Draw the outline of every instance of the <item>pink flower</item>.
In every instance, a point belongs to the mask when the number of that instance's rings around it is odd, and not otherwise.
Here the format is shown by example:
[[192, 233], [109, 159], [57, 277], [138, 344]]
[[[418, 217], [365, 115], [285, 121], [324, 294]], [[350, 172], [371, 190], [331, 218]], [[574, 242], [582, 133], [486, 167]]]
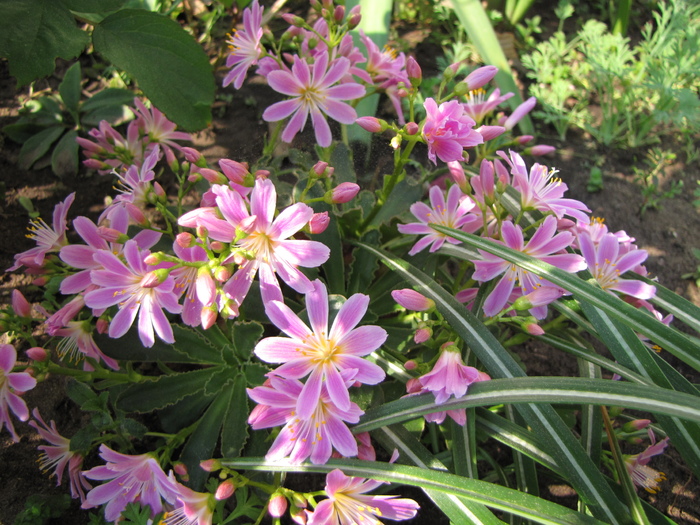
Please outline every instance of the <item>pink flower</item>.
[[12, 309], [17, 316], [24, 317], [31, 317], [31, 305], [24, 296], [18, 289], [13, 289], [11, 297], [11, 301]]
[[164, 510], [162, 500], [165, 499], [169, 504], [174, 504], [178, 496], [178, 492], [172, 481], [166, 476], [155, 458], [147, 454], [137, 455], [129, 455], [118, 453], [103, 444], [100, 447], [100, 457], [107, 462], [106, 465], [95, 467], [83, 473], [85, 477], [94, 480], [112, 480], [92, 489], [87, 495], [81, 508], [90, 508], [106, 504], [105, 509], [105, 520], [112, 522], [118, 519], [122, 512], [130, 502], [136, 502], [150, 506], [152, 517]]
[[[252, 411], [248, 420], [254, 430], [284, 425], [266, 455], [267, 460], [276, 461], [286, 457], [293, 463], [298, 464], [309, 458], [313, 464], [325, 464], [331, 456], [334, 449], [346, 457], [356, 456], [358, 452], [357, 442], [345, 423], [357, 423], [363, 412], [355, 403], [348, 401], [347, 408], [341, 409], [331, 399], [327, 382], [322, 384], [315, 399], [309, 404], [311, 408], [306, 415], [298, 413], [297, 406], [305, 386], [298, 380], [271, 375], [264, 385], [247, 390], [249, 397], [259, 404]], [[352, 372], [343, 371], [340, 378], [344, 385], [347, 380], [352, 381]]]
[[121, 261], [117, 256], [107, 251], [103, 251], [94, 255], [95, 260], [102, 265], [103, 269], [91, 271], [91, 278], [94, 284], [101, 288], [85, 293], [85, 304], [92, 308], [105, 308], [118, 304], [119, 310], [112, 320], [109, 329], [110, 337], [119, 338], [127, 332], [138, 314], [138, 329], [141, 342], [148, 347], [154, 345], [154, 330], [163, 341], [173, 344], [174, 338], [171, 325], [164, 313], [163, 308], [172, 313], [179, 313], [182, 307], [178, 303], [178, 297], [174, 289], [175, 282], [170, 275], [155, 285], [153, 281], [155, 267], [146, 265], [144, 260], [150, 252], [146, 250], [140, 250], [135, 240], [128, 240], [124, 247], [125, 262]]
[[466, 96], [466, 102], [463, 106], [466, 114], [468, 115], [478, 124], [482, 122], [486, 115], [492, 112], [498, 105], [512, 97], [515, 93], [508, 93], [502, 96], [500, 95], [500, 91], [497, 87], [486, 99], [486, 91], [480, 88], [469, 92]]
[[430, 391], [434, 394], [436, 403], [441, 405], [451, 397], [460, 398], [466, 394], [469, 385], [478, 380], [479, 371], [476, 368], [464, 365], [460, 352], [452, 349], [448, 347], [442, 351], [432, 370], [428, 373], [420, 377], [419, 380], [424, 389]]
[[176, 292], [184, 296], [181, 315], [184, 323], [189, 326], [197, 326], [201, 324], [202, 308], [211, 305], [216, 297], [217, 291], [216, 285], [211, 274], [211, 269], [205, 264], [209, 259], [204, 249], [199, 246], [195, 246], [184, 248], [177, 243], [172, 244], [175, 254], [184, 261], [203, 264], [199, 266], [184, 265], [170, 272], [174, 279]]
[[480, 225], [476, 216], [469, 213], [475, 206], [473, 201], [461, 191], [459, 187], [455, 185], [448, 190], [446, 201], [442, 190], [437, 185], [430, 188], [429, 197], [432, 208], [421, 202], [417, 202], [411, 205], [410, 211], [420, 222], [397, 225], [400, 233], [426, 236], [418, 240], [408, 254], [413, 255], [430, 246], [429, 252], [434, 252], [441, 248], [445, 241], [455, 245], [461, 242], [433, 229], [430, 224], [436, 224], [462, 230], [468, 232], [474, 232]]
[[424, 103], [426, 118], [422, 133], [428, 147], [428, 158], [437, 165], [436, 156], [444, 162], [459, 161], [463, 160], [463, 149], [484, 143], [483, 138], [477, 131], [472, 129], [476, 122], [465, 113], [464, 107], [455, 100], [443, 103], [438, 107], [434, 99], [428, 98]]
[[175, 489], [177, 496], [177, 500], [173, 510], [169, 511], [164, 514], [164, 525], [211, 525], [215, 503], [212, 494], [197, 492], [175, 481], [172, 475], [169, 479]]
[[639, 454], [624, 457], [625, 465], [630, 476], [635, 485], [643, 488], [648, 492], [654, 494], [658, 492], [660, 482], [664, 481], [666, 477], [664, 473], [657, 471], [647, 465], [653, 456], [661, 454], [664, 452], [668, 444], [668, 438], [665, 438], [657, 443], [654, 443], [655, 439], [651, 432], [652, 444]]
[[341, 375], [341, 371], [354, 371], [347, 379], [366, 384], [376, 384], [384, 379], [385, 373], [379, 366], [362, 358], [379, 348], [386, 341], [387, 333], [382, 327], [371, 325], [357, 327], [369, 304], [369, 297], [363, 294], [354, 294], [341, 307], [329, 331], [328, 326], [329, 316], [328, 295], [325, 285], [316, 279], [313, 290], [306, 294], [306, 303], [311, 329], [287, 306], [279, 301], [271, 301], [266, 308], [266, 313], [272, 322], [290, 338], [270, 337], [261, 340], [256, 346], [254, 352], [263, 361], [283, 364], [271, 373], [288, 378], [299, 379], [309, 375], [298, 398], [297, 407], [298, 415], [302, 420], [310, 417], [320, 396], [322, 385], [326, 386], [332, 403], [341, 410], [348, 410], [351, 405], [346, 381]]
[[642, 264], [646, 260], [647, 254], [646, 250], [633, 249], [629, 251], [623, 250], [618, 236], [612, 233], [605, 233], [596, 245], [591, 236], [585, 232], [578, 235], [578, 245], [592, 275], [601, 287], [610, 293], [614, 290], [639, 299], [647, 300], [653, 298], [657, 289], [653, 286], [634, 279], [621, 279], [620, 276]]
[[35, 247], [14, 256], [15, 261], [14, 265], [5, 271], [13, 271], [18, 269], [22, 266], [26, 266], [30, 268], [42, 268], [47, 253], [57, 252], [68, 243], [66, 236], [67, 226], [67, 214], [69, 209], [75, 198], [75, 193], [71, 193], [64, 201], [56, 205], [53, 212], [53, 219], [51, 227], [40, 218], [32, 220], [29, 228], [30, 232], [27, 236], [35, 241], [37, 245]]
[[[549, 214], [535, 232], [530, 240], [525, 245], [522, 229], [509, 221], [503, 223], [501, 234], [503, 241], [496, 241], [510, 248], [527, 254], [569, 272], [577, 272], [586, 268], [586, 263], [579, 254], [559, 253], [573, 242], [573, 235], [567, 231], [556, 234], [557, 219]], [[515, 265], [479, 249], [482, 260], [475, 261], [474, 279], [483, 282], [489, 281], [502, 274], [503, 276], [485, 300], [483, 310], [485, 315], [493, 316], [500, 312], [507, 303], [516, 284], [520, 287], [522, 294], [527, 294], [542, 286], [553, 286], [551, 283]], [[546, 306], [538, 306], [529, 310], [538, 320], [546, 316]]]
[[[85, 357], [90, 358], [98, 362], [103, 361], [106, 365], [115, 370], [119, 370], [119, 365], [117, 361], [105, 355], [95, 343], [89, 321], [68, 321], [65, 326], [54, 331], [53, 335], [63, 337], [56, 348], [62, 360], [66, 355], [70, 360], [77, 361]], [[84, 364], [84, 370], [93, 370], [92, 365], [86, 360]]]
[[531, 97], [519, 105], [507, 119], [506, 118], [502, 125], [508, 130], [511, 130], [523, 117], [533, 109], [537, 102], [536, 97]]
[[243, 29], [234, 30], [232, 38], [228, 42], [232, 49], [226, 60], [226, 67], [232, 68], [223, 81], [224, 88], [233, 82], [234, 89], [240, 89], [250, 67], [257, 64], [260, 57], [264, 51], [260, 43], [263, 34], [262, 23], [263, 9], [258, 5], [258, 0], [254, 0], [243, 12]]
[[57, 482], [57, 486], [61, 485], [64, 471], [68, 467], [69, 479], [72, 498], [80, 498], [82, 503], [85, 499], [85, 491], [93, 488], [81, 474], [84, 457], [80, 454], [70, 450], [70, 439], [64, 437], [59, 434], [54, 421], [50, 421], [50, 426], [45, 423], [36, 407], [32, 413], [36, 421], [30, 421], [29, 425], [36, 429], [44, 440], [51, 444], [38, 447], [43, 453], [39, 460], [40, 466], [44, 473], [53, 468]]
[[36, 386], [36, 379], [26, 372], [12, 372], [16, 362], [17, 354], [15, 349], [12, 345], [6, 344], [0, 344], [0, 431], [5, 425], [12, 436], [14, 442], [18, 442], [19, 438], [15, 431], [14, 427], [10, 418], [10, 410], [22, 421], [26, 421], [29, 417], [28, 409], [24, 400], [18, 395], [32, 389]]
[[329, 248], [317, 241], [289, 239], [307, 224], [314, 214], [313, 208], [300, 202], [287, 208], [274, 218], [277, 196], [272, 180], [256, 180], [250, 199], [250, 212], [244, 197], [225, 186], [214, 186], [212, 190], [216, 196], [216, 203], [224, 219], [220, 219], [211, 212], [196, 212], [195, 224], [206, 228], [211, 239], [230, 243], [237, 239], [242, 229], [246, 235], [236, 242], [234, 249], [245, 254], [245, 258], [231, 279], [224, 285], [223, 290], [236, 306], [240, 306], [248, 292], [256, 273], [260, 271], [261, 293], [265, 302], [273, 299], [282, 300], [282, 293], [276, 274], [297, 292], [305, 293], [312, 289], [312, 283], [297, 267], [317, 267], [324, 263], [330, 255]]
[[318, 144], [323, 147], [327, 147], [331, 144], [332, 136], [325, 114], [343, 124], [353, 124], [357, 116], [355, 109], [343, 101], [360, 98], [365, 95], [365, 87], [356, 83], [343, 83], [335, 86], [348, 72], [351, 62], [343, 56], [329, 63], [329, 57], [326, 51], [317, 56], [314, 65], [310, 66], [298, 56], [294, 56], [294, 62], [290, 71], [282, 70], [270, 72], [267, 77], [269, 85], [278, 92], [294, 98], [273, 104], [267, 108], [263, 114], [263, 119], [270, 122], [275, 122], [292, 116], [280, 137], [286, 142], [291, 142], [295, 135], [304, 128], [307, 119], [310, 113]]
[[328, 498], [320, 502], [309, 518], [308, 525], [352, 525], [360, 523], [379, 524], [377, 517], [399, 521], [413, 518], [420, 506], [413, 500], [390, 495], [371, 496], [365, 494], [381, 486], [383, 482], [367, 479], [346, 476], [340, 469], [335, 469], [327, 475], [325, 491]]
[[160, 144], [164, 151], [169, 162], [171, 161], [172, 149], [182, 150], [182, 146], [174, 141], [181, 140], [192, 142], [192, 138], [190, 134], [185, 132], [176, 131], [176, 124], [167, 119], [163, 113], [153, 106], [149, 109], [137, 98], [133, 101], [137, 107], [135, 111], [136, 117], [136, 124], [140, 128], [140, 132], [146, 137], [149, 150], [153, 143]]

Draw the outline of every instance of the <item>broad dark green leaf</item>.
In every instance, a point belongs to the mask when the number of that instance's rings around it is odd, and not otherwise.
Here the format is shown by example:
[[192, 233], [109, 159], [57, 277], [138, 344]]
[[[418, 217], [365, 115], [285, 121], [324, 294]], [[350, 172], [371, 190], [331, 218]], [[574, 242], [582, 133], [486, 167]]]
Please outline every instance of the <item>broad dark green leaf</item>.
[[111, 106], [116, 106], [131, 105], [134, 100], [134, 93], [129, 90], [118, 88], [106, 88], [83, 102], [80, 108], [81, 112], [89, 112]]
[[180, 352], [190, 357], [191, 361], [199, 363], [221, 364], [226, 363], [223, 356], [224, 352], [230, 352], [229, 341], [223, 335], [218, 327], [212, 326], [210, 330], [205, 331], [198, 327], [194, 328], [179, 324], [173, 326], [173, 331], [175, 339], [174, 348]]
[[206, 384], [215, 372], [219, 371], [218, 367], [209, 368], [168, 375], [162, 375], [141, 383], [135, 383], [126, 388], [117, 400], [117, 407], [128, 412], [146, 413], [163, 408], [204, 390]]
[[248, 432], [249, 426], [247, 421], [249, 413], [246, 386], [247, 383], [245, 375], [240, 374], [235, 377], [233, 384], [228, 384], [230, 398], [230, 402], [223, 421], [221, 451], [223, 457], [238, 457], [240, 454], [248, 438]]
[[30, 138], [23, 144], [19, 154], [18, 163], [21, 169], [28, 170], [37, 161], [47, 153], [56, 141], [66, 130], [64, 126], [57, 125], [45, 129]]
[[231, 337], [233, 344], [235, 355], [243, 361], [249, 360], [253, 354], [255, 346], [262, 336], [264, 330], [261, 324], [254, 322], [237, 322], [232, 324], [231, 333]]
[[75, 139], [78, 135], [75, 130], [70, 130], [63, 135], [54, 148], [51, 159], [52, 171], [59, 177], [77, 173], [79, 161], [78, 154], [79, 146]]
[[206, 54], [196, 41], [176, 22], [159, 14], [141, 10], [124, 9], [105, 18], [94, 30], [93, 43], [96, 51], [133, 77], [153, 104], [180, 127], [189, 130], [200, 130], [211, 122], [211, 106], [214, 99], [215, 85], [213, 73]]
[[72, 112], [73, 115], [77, 115], [78, 107], [81, 96], [81, 71], [80, 62], [75, 62], [66, 72], [64, 77], [59, 87], [59, 92], [64, 103], [68, 110]]
[[61, 2], [41, 0], [0, 0], [0, 11], [2, 15], [2, 24], [0, 28], [0, 57], [8, 58], [10, 74], [16, 78], [18, 85], [22, 86], [34, 80], [51, 74], [55, 68], [55, 59], [59, 57], [68, 60], [78, 56], [89, 42], [89, 35], [80, 29], [71, 13]]

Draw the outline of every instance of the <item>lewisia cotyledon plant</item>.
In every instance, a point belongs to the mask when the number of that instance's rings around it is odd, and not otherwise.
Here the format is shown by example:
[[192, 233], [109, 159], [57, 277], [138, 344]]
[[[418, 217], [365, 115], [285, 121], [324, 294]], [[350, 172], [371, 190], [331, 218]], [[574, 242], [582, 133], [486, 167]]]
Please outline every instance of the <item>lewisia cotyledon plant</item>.
[[231, 52], [226, 59], [226, 67], [232, 68], [223, 81], [224, 88], [233, 82], [234, 89], [240, 89], [246, 76], [248, 69], [257, 63], [264, 51], [260, 44], [261, 39], [263, 35], [262, 22], [263, 9], [258, 5], [258, 0], [254, 0], [248, 8], [243, 11], [243, 28], [234, 32], [231, 39], [227, 42], [231, 45]]
[[463, 153], [465, 148], [472, 147], [484, 142], [483, 136], [473, 129], [475, 122], [472, 118], [468, 116], [462, 104], [455, 100], [443, 103], [438, 106], [434, 99], [428, 98], [425, 102], [426, 118], [422, 131], [423, 136], [428, 146], [428, 158], [437, 165], [437, 157], [444, 162], [459, 161], [463, 160]]
[[[365, 384], [377, 384], [384, 379], [385, 373], [379, 366], [363, 358], [379, 348], [387, 338], [387, 333], [382, 327], [371, 325], [357, 326], [368, 308], [369, 296], [362, 294], [354, 294], [342, 305], [329, 331], [329, 307], [326, 287], [320, 280], [316, 280], [312, 291], [306, 294], [306, 305], [311, 329], [286, 305], [279, 301], [272, 301], [267, 305], [266, 313], [272, 323], [290, 337], [265, 337], [256, 346], [254, 352], [263, 361], [283, 364], [270, 373], [287, 378], [298, 379], [309, 376], [300, 393], [297, 404], [297, 411], [300, 418], [305, 419], [311, 416], [320, 397], [322, 385], [327, 386], [329, 398], [340, 410], [347, 410], [351, 405], [347, 384], [348, 379]], [[354, 372], [350, 377], [342, 378], [342, 370]]]
[[36, 379], [26, 372], [12, 372], [17, 359], [17, 353], [14, 347], [8, 344], [0, 344], [0, 430], [5, 426], [12, 436], [14, 442], [19, 442], [19, 437], [16, 433], [10, 417], [10, 410], [22, 421], [26, 421], [29, 416], [29, 412], [26, 403], [17, 393], [22, 393], [34, 388], [37, 382]]

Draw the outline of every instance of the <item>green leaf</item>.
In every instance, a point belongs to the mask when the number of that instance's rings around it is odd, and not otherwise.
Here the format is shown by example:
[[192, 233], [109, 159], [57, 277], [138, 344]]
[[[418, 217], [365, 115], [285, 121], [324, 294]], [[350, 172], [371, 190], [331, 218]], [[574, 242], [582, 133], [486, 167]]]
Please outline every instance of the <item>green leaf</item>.
[[205, 331], [199, 327], [193, 328], [184, 325], [178, 324], [173, 326], [173, 332], [175, 339], [174, 348], [178, 351], [188, 356], [192, 362], [200, 363], [219, 364], [224, 364], [225, 361], [223, 356], [224, 352], [230, 352], [229, 341], [216, 325]]
[[[615, 523], [624, 523], [626, 519], [621, 503], [611, 494], [607, 483], [578, 442], [551, 406], [543, 405], [527, 405], [519, 404], [517, 408], [529, 424], [547, 440], [547, 445], [563, 468], [566, 477], [585, 502], [589, 504], [594, 514]], [[439, 311], [452, 328], [468, 345], [492, 377], [514, 378], [524, 375], [524, 372], [488, 329], [469, 311], [450, 294], [417, 268], [385, 251], [360, 243], [354, 243], [378, 256], [393, 271], [413, 286], [422, 294], [434, 300]]]
[[141, 10], [124, 9], [108, 16], [94, 29], [93, 42], [96, 51], [133, 77], [153, 104], [180, 127], [189, 130], [202, 129], [210, 123], [215, 90], [214, 76], [206, 54], [193, 38], [176, 22], [159, 14]]
[[51, 160], [52, 170], [54, 174], [60, 177], [77, 173], [79, 162], [78, 154], [79, 146], [75, 139], [78, 135], [75, 130], [69, 130], [57, 143], [52, 154]]
[[20, 168], [26, 170], [30, 169], [33, 164], [48, 152], [51, 147], [64, 132], [66, 128], [60, 125], [46, 128], [27, 140], [23, 145], [19, 152], [18, 164]]
[[238, 457], [243, 449], [248, 438], [248, 430], [249, 426], [247, 420], [249, 415], [246, 388], [247, 381], [245, 375], [239, 374], [234, 378], [233, 385], [230, 389], [230, 402], [223, 421], [221, 451], [222, 457]]
[[[118, 339], [111, 338], [105, 334], [95, 334], [94, 338], [96, 343], [103, 352], [110, 357], [122, 361], [153, 362], [184, 363], [198, 363], [199, 361], [178, 350], [174, 346], [157, 339], [152, 347], [144, 347], [140, 340], [137, 327], [133, 326], [126, 334]], [[172, 329], [176, 335], [176, 342], [178, 335], [182, 336], [179, 330], [191, 330], [181, 325], [175, 324]]]
[[223, 392], [214, 399], [185, 445], [179, 459], [187, 466], [190, 478], [189, 485], [195, 490], [202, 491], [208, 473], [199, 467], [201, 461], [212, 458], [218, 441], [223, 421], [230, 408], [232, 396], [227, 392]]
[[64, 103], [67, 108], [73, 115], [77, 115], [79, 103], [81, 98], [81, 71], [80, 62], [75, 62], [66, 72], [62, 81], [59, 87], [59, 92]]
[[17, 80], [18, 86], [22, 86], [34, 80], [51, 74], [55, 68], [55, 59], [59, 57], [68, 60], [78, 56], [89, 42], [89, 37], [87, 33], [79, 29], [73, 17], [66, 7], [59, 2], [40, 0], [0, 0], [0, 11], [4, 20], [0, 32], [0, 56], [8, 59], [10, 72]]
[[128, 0], [60, 0], [64, 5], [78, 17], [87, 21], [94, 25], [102, 21], [107, 15], [120, 9], [126, 5]]
[[478, 236], [435, 224], [434, 229], [476, 248], [484, 250], [548, 280], [572, 293], [580, 300], [592, 304], [613, 318], [619, 320], [636, 331], [644, 335], [697, 370], [700, 370], [700, 346], [683, 334], [665, 325], [646, 312], [638, 309], [596, 286], [594, 286], [578, 277], [523, 253]]
[[84, 383], [76, 380], [71, 380], [66, 389], [66, 393], [71, 400], [81, 407], [87, 402], [98, 397], [94, 390]]
[[238, 470], [256, 470], [276, 472], [312, 472], [327, 473], [339, 467], [346, 475], [403, 484], [408, 484], [427, 489], [432, 489], [451, 494], [540, 523], [573, 525], [594, 524], [604, 523], [582, 513], [522, 492], [482, 481], [465, 478], [447, 472], [410, 466], [368, 461], [345, 459], [341, 460], [331, 459], [324, 465], [292, 465], [281, 462], [270, 463], [263, 458], [250, 458], [221, 461], [225, 466]]
[[80, 108], [81, 112], [87, 112], [106, 107], [113, 106], [131, 105], [134, 100], [134, 93], [129, 90], [118, 88], [106, 88], [83, 102]]
[[130, 412], [147, 413], [173, 404], [187, 397], [203, 391], [207, 382], [213, 374], [219, 371], [220, 367], [209, 368], [168, 375], [162, 375], [144, 382], [133, 384], [126, 388], [119, 397], [116, 404], [118, 408]]
[[262, 325], [256, 322], [240, 322], [232, 323], [231, 332], [231, 338], [236, 356], [243, 361], [249, 360], [253, 354], [255, 346], [262, 336], [264, 329]]
[[467, 395], [458, 399], [451, 399], [439, 405], [434, 403], [434, 396], [427, 394], [399, 399], [367, 411], [353, 429], [355, 433], [374, 430], [383, 426], [405, 422], [425, 414], [441, 411], [500, 404], [543, 403], [622, 406], [681, 418], [700, 423], [700, 406], [696, 397], [690, 395], [653, 386], [598, 379], [561, 377], [519, 377], [493, 380], [471, 384]]

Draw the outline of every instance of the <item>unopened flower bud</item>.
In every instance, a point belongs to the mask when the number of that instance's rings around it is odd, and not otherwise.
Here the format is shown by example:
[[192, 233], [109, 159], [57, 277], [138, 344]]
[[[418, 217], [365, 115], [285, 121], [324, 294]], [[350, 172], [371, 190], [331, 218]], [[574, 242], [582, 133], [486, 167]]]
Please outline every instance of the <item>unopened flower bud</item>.
[[407, 370], [415, 370], [417, 367], [418, 366], [415, 360], [409, 360], [404, 363], [404, 368]]
[[516, 136], [515, 141], [520, 145], [524, 145], [531, 141], [534, 137], [535, 136], [529, 135], [521, 135], [517, 137]]
[[451, 161], [447, 163], [450, 177], [453, 181], [462, 191], [466, 193], [465, 189], [468, 187], [468, 183], [464, 169], [460, 161]]
[[11, 301], [12, 307], [15, 314], [21, 317], [31, 317], [31, 305], [24, 296], [19, 290], [16, 289], [12, 291]]
[[546, 155], [555, 151], [556, 147], [549, 145], [535, 145], [526, 149], [524, 153], [534, 156], [541, 156]]
[[96, 329], [97, 333], [101, 334], [105, 334], [108, 332], [109, 328], [109, 323], [105, 318], [101, 317], [96, 321]]
[[315, 213], [311, 218], [308, 224], [308, 229], [309, 233], [314, 234], [319, 234], [325, 231], [328, 226], [330, 222], [330, 218], [328, 212], [322, 212], [320, 213]]
[[498, 68], [494, 66], [483, 66], [473, 71], [465, 78], [464, 82], [467, 84], [470, 91], [480, 88], [492, 80], [498, 72]]
[[199, 172], [206, 180], [212, 184], [227, 184], [228, 180], [223, 174], [218, 171], [208, 168], [202, 168]]
[[467, 94], [470, 90], [468, 84], [465, 82], [460, 82], [454, 87], [454, 92], [456, 96], [463, 96]]
[[426, 311], [435, 307], [435, 302], [412, 289], [405, 289], [395, 290], [391, 292], [391, 294], [394, 300], [400, 305], [408, 310], [417, 311]]
[[365, 130], [372, 133], [376, 133], [384, 131], [388, 126], [386, 122], [377, 118], [369, 116], [364, 116], [366, 117], [361, 117], [355, 120], [355, 123]]
[[100, 171], [107, 170], [111, 169], [111, 166], [97, 159], [87, 159], [83, 161], [83, 165], [91, 169], [100, 170]]
[[281, 494], [277, 493], [277, 494], [272, 495], [268, 503], [268, 511], [270, 515], [274, 518], [278, 518], [282, 517], [285, 513], [287, 509], [288, 505], [287, 498]]
[[193, 148], [189, 147], [182, 147], [181, 150], [184, 155], [186, 160], [200, 168], [206, 168], [206, 161], [201, 153], [197, 150]]
[[48, 281], [49, 280], [45, 277], [44, 276], [36, 278], [32, 282], [32, 284], [36, 286], [44, 286]]
[[528, 310], [534, 307], [545, 306], [560, 298], [563, 294], [563, 289], [552, 286], [542, 286], [525, 295], [518, 298], [512, 303], [515, 310]]
[[420, 129], [418, 125], [414, 122], [407, 122], [404, 128], [407, 134], [411, 136], [416, 134], [419, 130]]
[[360, 23], [362, 18], [361, 13], [361, 6], [356, 4], [350, 11], [348, 18], [348, 29], [351, 30], [358, 26]]
[[329, 200], [327, 197], [327, 202], [337, 204], [346, 203], [355, 198], [360, 189], [358, 184], [348, 182], [344, 182], [332, 189], [329, 193]]
[[627, 437], [625, 441], [631, 444], [635, 445], [639, 445], [643, 443], [643, 438], [635, 436], [629, 436], [631, 437]]
[[34, 361], [42, 362], [46, 360], [48, 356], [48, 352], [44, 348], [38, 347], [32, 347], [26, 351], [27, 356]]
[[397, 134], [392, 138], [390, 142], [390, 147], [391, 145], [392, 149], [397, 150], [401, 147], [402, 139], [401, 135]]
[[337, 5], [339, 6], [336, 6], [333, 13], [333, 17], [336, 22], [341, 23], [343, 20], [345, 16], [345, 7], [341, 5]]
[[212, 458], [213, 459], [204, 460], [200, 462], [200, 467], [207, 472], [215, 472], [221, 469], [222, 465], [218, 459]]
[[97, 234], [103, 239], [108, 242], [112, 243], [116, 243], [123, 244], [130, 239], [127, 235], [123, 233], [118, 230], [104, 226], [99, 226], [97, 230]]
[[539, 336], [544, 334], [546, 332], [537, 324], [537, 320], [533, 317], [527, 319], [521, 324], [521, 328], [522, 328], [529, 334], [535, 336]]
[[443, 71], [443, 75], [444, 79], [449, 81], [450, 80], [455, 77], [455, 76], [457, 72], [461, 66], [461, 62], [458, 62], [451, 64]]
[[422, 80], [422, 71], [420, 66], [413, 56], [408, 56], [406, 63], [406, 72], [409, 79], [413, 87], [417, 87], [421, 84]]
[[650, 425], [651, 421], [648, 419], [636, 419], [623, 424], [621, 428], [623, 432], [630, 433], [645, 429]]
[[151, 271], [142, 278], [140, 282], [140, 286], [144, 288], [154, 288], [158, 286], [166, 280], [169, 274], [169, 269], [162, 268], [160, 269]]
[[218, 501], [222, 501], [231, 497], [234, 493], [236, 489], [234, 482], [230, 479], [229, 479], [219, 484], [215, 493], [215, 499]]
[[270, 171], [268, 170], [264, 170], [260, 169], [262, 170], [257, 170], [254, 175], [256, 180], [265, 180], [269, 178], [270, 176]]
[[215, 307], [211, 306], [212, 307], [203, 307], [200, 313], [200, 317], [202, 328], [206, 330], [212, 327], [215, 323], [218, 317], [218, 313]]
[[202, 239], [206, 239], [208, 236], [208, 230], [205, 226], [199, 225], [197, 225], [195, 231], [196, 229], [196, 234], [198, 238]]
[[215, 268], [213, 273], [216, 280], [223, 283], [227, 281], [231, 278], [232, 274], [231, 270], [225, 266], [219, 266]]
[[409, 93], [405, 88], [399, 88], [396, 92], [397, 96], [401, 98], [404, 98], [408, 97]]
[[176, 462], [173, 466], [173, 468], [175, 472], [183, 481], [187, 481], [189, 480], [189, 476], [187, 467], [184, 463], [180, 462]]
[[299, 525], [306, 525], [308, 516], [307, 511], [303, 509], [294, 509], [290, 511], [290, 515], [293, 521]]
[[328, 163], [323, 161], [318, 161], [312, 168], [312, 170], [317, 176], [321, 177], [325, 174], [326, 170], [328, 167]]
[[417, 378], [410, 378], [406, 383], [406, 390], [408, 394], [419, 393], [422, 389], [422, 385], [419, 379]]
[[292, 13], [286, 13], [281, 15], [281, 16], [286, 22], [292, 26], [297, 27], [303, 27], [305, 23], [304, 19]]
[[432, 329], [425, 327], [427, 328], [420, 328], [415, 332], [413, 340], [417, 344], [421, 344], [429, 340], [432, 336]]
[[195, 245], [195, 237], [191, 233], [187, 232], [182, 232], [177, 235], [175, 240], [178, 245], [183, 248], [189, 248]]

